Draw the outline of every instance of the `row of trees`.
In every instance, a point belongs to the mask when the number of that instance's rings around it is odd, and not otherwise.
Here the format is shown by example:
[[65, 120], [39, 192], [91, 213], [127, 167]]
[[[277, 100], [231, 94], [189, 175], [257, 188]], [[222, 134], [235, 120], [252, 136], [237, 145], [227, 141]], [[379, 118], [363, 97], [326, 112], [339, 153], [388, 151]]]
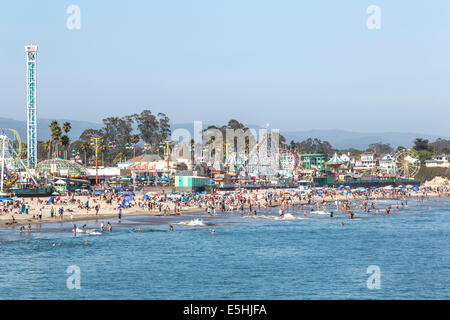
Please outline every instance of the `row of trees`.
[[[46, 158], [57, 157], [62, 157], [67, 159], [68, 155], [68, 151], [70, 147], [70, 142], [69, 133], [72, 127], [69, 121], [64, 122], [61, 127], [57, 120], [53, 120], [50, 124], [50, 136], [51, 138], [42, 143], [38, 144], [38, 147], [41, 157], [43, 152], [47, 154]], [[38, 153], [38, 158], [41, 158]]]
[[[88, 129], [84, 130], [78, 139], [72, 143], [70, 147], [83, 153], [85, 162], [94, 155], [95, 150], [91, 143], [93, 137], [103, 137], [99, 142], [99, 153], [102, 163], [106, 163], [111, 164], [128, 159], [142, 153], [144, 149], [152, 153], [163, 153], [159, 145], [168, 138], [171, 132], [170, 125], [170, 119], [163, 113], [159, 113], [155, 115], [149, 110], [145, 110], [138, 114], [134, 114], [121, 117], [109, 117], [102, 120], [104, 126], [100, 129]], [[144, 142], [139, 146], [139, 142]]]
[[[92, 137], [102, 137], [98, 144], [100, 160], [104, 164], [113, 164], [133, 157], [146, 151], [150, 153], [163, 153], [161, 146], [171, 133], [170, 120], [166, 114], [162, 113], [153, 114], [147, 109], [138, 114], [133, 114], [122, 117], [109, 117], [102, 120], [104, 126], [100, 129], [85, 129], [78, 139], [71, 142], [69, 136], [72, 127], [69, 122], [65, 122], [61, 125], [55, 120], [50, 123], [50, 133], [51, 138], [44, 142], [38, 142], [38, 159], [57, 157], [68, 159], [70, 151], [74, 150], [81, 156], [85, 164], [95, 155], [95, 148], [92, 144]], [[404, 147], [398, 147], [395, 151], [390, 144], [379, 142], [371, 144], [366, 150], [351, 149], [339, 150], [333, 147], [329, 141], [323, 141], [317, 138], [309, 138], [303, 141], [292, 141], [288, 144], [281, 134], [279, 138], [281, 148], [293, 150], [299, 153], [323, 153], [331, 155], [335, 152], [339, 154], [350, 152], [357, 155], [364, 151], [382, 153], [392, 153], [400, 151]], [[450, 153], [450, 140], [438, 139], [432, 143], [425, 139], [417, 138], [414, 142], [414, 147], [421, 161], [432, 158], [433, 154]], [[240, 130], [247, 130], [246, 125], [232, 118], [226, 125], [218, 126], [213, 125], [203, 130], [214, 129], [219, 130], [225, 138], [227, 129]], [[248, 143], [246, 139], [246, 148], [248, 153]]]

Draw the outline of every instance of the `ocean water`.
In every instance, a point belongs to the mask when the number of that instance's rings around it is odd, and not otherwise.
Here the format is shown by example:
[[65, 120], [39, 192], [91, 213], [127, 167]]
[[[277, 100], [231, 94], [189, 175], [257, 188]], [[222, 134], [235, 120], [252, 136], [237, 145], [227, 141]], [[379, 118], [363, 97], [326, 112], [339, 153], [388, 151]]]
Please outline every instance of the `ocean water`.
[[[305, 216], [298, 209], [280, 218], [275, 207], [269, 214], [252, 217], [230, 214], [208, 217], [201, 213], [195, 213], [180, 217], [125, 217], [120, 225], [112, 218], [113, 232], [98, 233], [100, 221], [88, 221], [88, 233], [78, 233], [76, 237], [72, 233], [73, 224], [47, 224], [33, 230], [31, 234], [20, 234], [17, 228], [0, 229], [0, 299], [450, 299], [450, 198], [428, 200], [421, 204], [410, 198], [407, 208], [396, 210], [394, 201], [380, 201], [375, 204], [382, 210], [389, 204], [393, 204], [391, 216], [357, 212], [354, 221], [339, 213], [332, 218], [322, 212]], [[373, 274], [367, 272], [369, 266], [378, 266], [380, 289], [369, 289], [367, 281]], [[79, 289], [73, 289], [75, 274], [66, 272], [71, 265], [79, 270]], [[168, 231], [169, 224], [174, 225], [174, 231]], [[77, 222], [79, 228], [84, 222]]]

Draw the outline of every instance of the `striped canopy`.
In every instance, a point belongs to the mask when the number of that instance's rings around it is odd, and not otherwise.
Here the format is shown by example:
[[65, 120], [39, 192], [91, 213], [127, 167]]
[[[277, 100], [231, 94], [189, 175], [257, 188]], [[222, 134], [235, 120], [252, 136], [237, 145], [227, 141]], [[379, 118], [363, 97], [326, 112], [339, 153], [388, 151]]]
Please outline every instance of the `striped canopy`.
[[326, 163], [329, 164], [342, 164], [343, 162], [337, 155], [337, 153], [335, 153], [332, 159], [331, 159]]

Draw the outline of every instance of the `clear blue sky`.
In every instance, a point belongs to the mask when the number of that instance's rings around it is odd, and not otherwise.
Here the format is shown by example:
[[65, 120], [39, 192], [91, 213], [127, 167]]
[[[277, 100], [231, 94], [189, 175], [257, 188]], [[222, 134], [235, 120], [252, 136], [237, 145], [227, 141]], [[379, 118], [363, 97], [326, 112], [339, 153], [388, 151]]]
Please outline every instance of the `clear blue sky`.
[[[38, 44], [38, 116], [44, 118], [64, 118], [100, 122], [103, 117], [139, 112], [147, 107], [156, 112], [164, 112], [176, 123], [200, 120], [222, 124], [233, 117], [250, 124], [269, 124], [273, 127], [288, 130], [331, 129], [337, 128], [358, 131], [410, 131], [450, 136], [450, 0], [423, 1], [415, 0], [327, 0], [293, 1], [241, 0], [59, 1], [1, 1], [0, 9], [0, 116], [25, 120], [25, 44]], [[76, 3], [81, 9], [81, 30], [66, 29], [67, 7]], [[368, 30], [366, 8], [373, 3], [381, 8], [381, 30]]]

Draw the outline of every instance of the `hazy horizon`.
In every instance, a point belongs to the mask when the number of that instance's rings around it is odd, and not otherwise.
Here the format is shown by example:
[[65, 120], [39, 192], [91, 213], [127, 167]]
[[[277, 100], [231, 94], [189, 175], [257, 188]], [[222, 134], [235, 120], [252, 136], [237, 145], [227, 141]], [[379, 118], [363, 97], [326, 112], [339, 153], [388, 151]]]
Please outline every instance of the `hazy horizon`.
[[[450, 2], [438, 0], [431, 5], [418, 1], [363, 1], [351, 3], [337, 3], [330, 1], [299, 3], [295, 1], [241, 1], [213, 2], [204, 0], [192, 1], [137, 1], [127, 5], [102, 1], [59, 2], [22, 0], [2, 4], [0, 12], [0, 35], [2, 39], [0, 50], [0, 117], [26, 120], [25, 77], [26, 71], [24, 46], [31, 43], [39, 45], [37, 71], [38, 77], [37, 98], [38, 118], [59, 118], [100, 123], [103, 118], [140, 112], [144, 109], [166, 113], [173, 123], [190, 123], [197, 119], [207, 123], [225, 124], [229, 119], [236, 119], [244, 123], [263, 126], [267, 123], [283, 131], [338, 130], [357, 132], [414, 132], [449, 137], [450, 95], [448, 80], [450, 76], [450, 43], [446, 40], [450, 34]], [[371, 31], [365, 26], [369, 15], [365, 10], [373, 4], [381, 8], [381, 29]], [[65, 23], [70, 16], [66, 11], [70, 4], [77, 4], [81, 11], [81, 29], [69, 30]]]

